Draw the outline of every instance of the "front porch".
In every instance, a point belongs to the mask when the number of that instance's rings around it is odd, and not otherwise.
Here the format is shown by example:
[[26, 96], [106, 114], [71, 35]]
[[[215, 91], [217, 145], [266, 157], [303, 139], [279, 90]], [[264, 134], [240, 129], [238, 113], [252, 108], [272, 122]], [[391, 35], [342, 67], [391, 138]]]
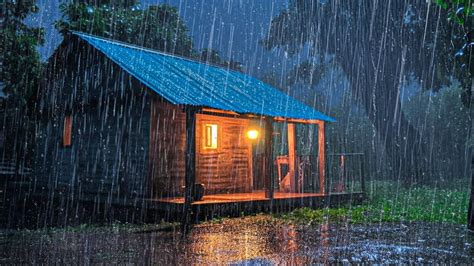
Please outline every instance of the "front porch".
[[[148, 202], [151, 208], [171, 216], [181, 216], [183, 224], [188, 224], [190, 217], [205, 218], [220, 216], [233, 216], [250, 213], [288, 211], [301, 207], [323, 207], [349, 203], [360, 202], [364, 197], [363, 173], [361, 171], [358, 178], [344, 170], [329, 175], [340, 179], [335, 182], [327, 177], [332, 168], [326, 162], [336, 161], [345, 169], [347, 164], [345, 155], [338, 160], [326, 160], [326, 144], [325, 121], [314, 119], [297, 119], [267, 116], [243, 115], [234, 112], [198, 107], [184, 107], [184, 112], [180, 112], [179, 107], [167, 106], [161, 109], [163, 105], [153, 104], [152, 129], [165, 122], [174, 121], [175, 125], [169, 127], [178, 137], [173, 142], [159, 141], [159, 137], [164, 137], [170, 135], [152, 131], [152, 140], [156, 139], [151, 146], [153, 162], [162, 158], [175, 158], [167, 161], [168, 167], [155, 168], [151, 180], [154, 184], [155, 190]], [[180, 116], [167, 119], [168, 114], [180, 114]], [[168, 156], [170, 151], [176, 156]], [[163, 142], [167, 145], [157, 145]]]
[[[267, 198], [264, 191], [254, 191], [256, 192], [225, 194], [205, 195], [201, 201], [194, 201], [191, 205], [191, 220], [211, 219], [217, 217], [233, 217], [243, 215], [254, 214], [262, 212], [270, 212], [275, 213], [292, 211], [297, 208], [306, 207], [314, 208], [337, 207], [346, 204], [360, 204], [365, 198], [365, 192], [336, 192], [328, 194], [316, 193], [301, 193], [275, 192], [272, 199]], [[175, 219], [183, 214], [185, 207], [185, 201], [183, 197], [177, 198], [162, 198], [149, 200], [147, 204], [150, 208], [162, 213], [166, 213], [168, 219]]]
[[[265, 196], [265, 191], [253, 191], [255, 192], [243, 193], [222, 194], [204, 195], [202, 200], [192, 202], [194, 205], [198, 205], [220, 203], [242, 202], [249, 201], [269, 201], [270, 199]], [[280, 192], [274, 192], [273, 198], [274, 200], [283, 199], [293, 199], [311, 197], [319, 197], [324, 196], [324, 194], [318, 193], [302, 193]], [[160, 202], [179, 204], [184, 204], [184, 197], [177, 197], [175, 198], [163, 198], [156, 200]]]
[[[291, 192], [279, 190], [277, 186], [270, 197], [268, 197], [268, 190], [254, 190], [250, 192], [240, 193], [231, 193], [205, 194], [200, 200], [192, 201], [190, 208], [191, 212], [192, 220], [196, 221], [204, 219], [211, 219], [216, 217], [239, 216], [246, 214], [254, 214], [264, 212], [270, 212], [274, 213], [291, 211], [297, 208], [306, 207], [314, 208], [337, 207], [348, 204], [355, 205], [362, 203], [366, 196], [365, 191], [364, 157], [362, 153], [340, 153], [338, 154], [329, 154], [327, 164], [327, 179], [325, 183], [325, 194], [318, 191]], [[150, 208], [162, 213], [166, 213], [170, 219], [175, 219], [180, 217], [186, 209], [185, 199], [182, 195], [181, 197], [169, 197], [149, 199], [147, 203]]]

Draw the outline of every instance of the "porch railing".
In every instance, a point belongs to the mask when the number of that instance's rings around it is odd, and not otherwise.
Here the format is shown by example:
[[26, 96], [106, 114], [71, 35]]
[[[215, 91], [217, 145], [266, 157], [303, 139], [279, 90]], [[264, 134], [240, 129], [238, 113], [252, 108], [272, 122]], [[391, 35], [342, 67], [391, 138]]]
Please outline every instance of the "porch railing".
[[364, 153], [335, 153], [333, 154], [329, 154], [327, 160], [327, 188], [328, 193], [344, 193], [365, 192], [365, 176]]

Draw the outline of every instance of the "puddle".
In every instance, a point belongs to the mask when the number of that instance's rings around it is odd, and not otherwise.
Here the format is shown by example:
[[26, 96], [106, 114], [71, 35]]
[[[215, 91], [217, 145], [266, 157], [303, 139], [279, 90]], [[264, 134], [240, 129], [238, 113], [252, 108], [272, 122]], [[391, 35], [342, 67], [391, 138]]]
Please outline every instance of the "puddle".
[[328, 263], [358, 263], [362, 262], [383, 263], [471, 263], [474, 256], [474, 237], [464, 226], [427, 223], [397, 224], [341, 225], [292, 226], [276, 222], [268, 216], [261, 215], [251, 217], [226, 219], [217, 224], [208, 223], [196, 226], [185, 239], [177, 232], [156, 230], [144, 231], [138, 227], [135, 233], [128, 230], [117, 230], [106, 227], [90, 230], [42, 232], [34, 231], [2, 232], [0, 236], [1, 247], [0, 256], [0, 264], [39, 263], [43, 264], [58, 263], [128, 263], [133, 262], [139, 264], [210, 264], [259, 265]]

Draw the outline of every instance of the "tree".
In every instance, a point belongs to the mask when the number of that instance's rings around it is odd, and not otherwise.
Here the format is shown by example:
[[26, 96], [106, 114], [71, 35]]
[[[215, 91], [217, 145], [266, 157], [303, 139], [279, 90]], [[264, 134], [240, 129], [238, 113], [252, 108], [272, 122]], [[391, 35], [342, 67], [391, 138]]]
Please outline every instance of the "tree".
[[[400, 97], [400, 89], [407, 77], [413, 73], [425, 89], [438, 89], [443, 84], [447, 84], [453, 67], [453, 59], [449, 56], [453, 49], [447, 40], [451, 39], [453, 33], [451, 25], [439, 22], [448, 17], [447, 12], [435, 5], [423, 0], [409, 2], [397, 1], [390, 2], [373, 0], [355, 1], [317, 1], [293, 0], [288, 7], [272, 20], [268, 36], [263, 42], [267, 49], [280, 48], [291, 54], [298, 53], [306, 44], [310, 49], [311, 57], [333, 58], [348, 77], [353, 94], [360, 102], [381, 137], [392, 168], [396, 177], [403, 177], [409, 182], [421, 180], [426, 173], [427, 158], [424, 157], [425, 147], [421, 142], [422, 136], [409, 122], [402, 111]], [[316, 69], [318, 64], [314, 63], [312, 68]]]
[[0, 80], [3, 84], [3, 92], [8, 96], [9, 100], [15, 102], [15, 105], [19, 104], [24, 104], [28, 101], [33, 101], [35, 96], [38, 83], [38, 79], [41, 71], [41, 64], [39, 55], [36, 48], [44, 42], [44, 34], [42, 28], [34, 27], [29, 27], [23, 22], [27, 15], [38, 11], [35, 0], [19, 1], [7, 0], [2, 2], [0, 12], [0, 17], [3, 18], [0, 22]]
[[164, 4], [149, 7], [143, 10], [139, 4], [133, 0], [123, 0], [117, 1], [103, 0], [101, 1], [78, 1], [61, 5], [63, 16], [56, 24], [57, 29], [64, 35], [68, 34], [72, 31], [78, 31], [113, 39], [168, 53], [174, 54], [199, 60], [207, 63], [216, 65], [242, 72], [243, 68], [241, 63], [236, 61], [231, 60], [227, 61], [221, 58], [217, 50], [209, 49], [203, 49], [200, 53], [196, 53], [193, 48], [193, 43], [188, 34], [187, 28], [183, 20], [179, 17], [178, 10], [174, 7]]
[[[473, 29], [474, 23], [474, 7], [471, 0], [458, 0], [454, 1], [436, 0], [435, 2], [449, 13], [449, 20], [455, 23], [458, 34], [457, 38], [454, 38], [455, 46], [458, 50], [455, 55], [458, 62], [457, 66], [456, 77], [460, 80], [463, 90], [461, 97], [463, 103], [466, 107], [470, 107], [472, 103], [473, 93], [474, 88], [473, 84], [474, 66], [473, 59], [474, 55], [474, 42], [473, 37], [474, 33]], [[474, 157], [472, 154], [472, 143], [467, 143], [470, 156], [472, 156], [471, 161], [471, 189], [468, 213], [468, 228], [474, 231], [474, 168]], [[470, 127], [468, 133], [469, 141], [472, 141], [472, 118], [469, 116]]]
[[30, 13], [34, 13], [38, 11], [35, 0], [24, 0], [20, 1], [10, 0], [1, 1], [0, 8], [0, 88], [6, 94], [7, 98], [0, 102], [0, 111], [4, 111], [3, 118], [0, 122], [0, 129], [4, 134], [4, 144], [0, 149], [3, 160], [13, 160], [16, 169], [15, 176], [20, 174], [19, 168], [29, 164], [28, 163], [32, 153], [32, 136], [31, 123], [30, 119], [33, 115], [34, 106], [42, 67], [39, 55], [36, 49], [38, 45], [43, 44], [44, 38], [43, 29], [38, 27], [29, 27], [23, 21]]
[[176, 8], [164, 4], [155, 6], [151, 6], [144, 10], [134, 1], [102, 1], [97, 3], [79, 2], [74, 2], [67, 4], [62, 4], [61, 9], [64, 15], [55, 25], [62, 34], [67, 34], [71, 31], [79, 31], [125, 42], [169, 53], [185, 56], [191, 56], [193, 51], [193, 46], [192, 41], [188, 35], [187, 27], [179, 16]]
[[474, 72], [474, 21], [474, 6], [471, 0], [458, 0], [454, 1], [436, 0], [436, 4], [448, 12], [448, 22], [453, 28], [453, 35], [451, 41], [453, 47], [456, 51], [454, 55], [455, 61], [455, 68], [454, 75], [461, 83], [463, 90], [461, 100], [466, 107], [470, 107], [472, 100], [472, 96]]
[[[456, 29], [457, 31], [457, 38], [454, 39], [455, 46], [458, 50], [455, 55], [457, 62], [457, 67], [456, 76], [459, 80], [463, 89], [461, 99], [464, 105], [469, 108], [472, 103], [472, 92], [474, 89], [473, 81], [474, 69], [473, 57], [474, 51], [473, 29], [474, 19], [474, 5], [471, 0], [458, 0], [454, 1], [436, 0], [435, 2], [442, 8], [448, 11], [450, 21], [457, 25]], [[474, 157], [472, 154], [472, 131], [472, 119], [469, 112], [469, 120], [470, 125], [468, 133], [469, 143], [467, 143], [469, 153], [471, 157], [471, 191], [468, 214], [468, 225], [469, 229], [474, 230], [474, 168]]]

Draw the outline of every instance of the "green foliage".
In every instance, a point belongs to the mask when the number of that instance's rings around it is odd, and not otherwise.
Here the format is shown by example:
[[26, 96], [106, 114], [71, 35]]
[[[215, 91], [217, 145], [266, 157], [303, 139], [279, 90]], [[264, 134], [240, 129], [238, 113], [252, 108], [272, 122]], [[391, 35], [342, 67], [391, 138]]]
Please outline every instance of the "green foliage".
[[3, 91], [9, 96], [9, 100], [12, 100], [17, 103], [23, 104], [30, 100], [35, 96], [41, 71], [41, 66], [39, 54], [36, 50], [37, 46], [43, 44], [44, 40], [44, 33], [42, 28], [36, 28], [28, 27], [23, 21], [27, 15], [38, 10], [34, 0], [26, 1], [15, 1], [9, 0], [2, 2], [2, 8], [0, 12], [0, 17], [2, 17], [0, 32], [1, 39], [0, 44], [0, 81], [4, 83]]
[[434, 0], [435, 3], [442, 8], [449, 11], [449, 19], [454, 22], [461, 25], [465, 24], [467, 20], [471, 19], [474, 15], [474, 3], [470, 0], [453, 0], [455, 1], [447, 0]]
[[56, 22], [56, 26], [61, 33], [66, 34], [70, 31], [79, 31], [138, 45], [156, 50], [162, 51], [185, 56], [189, 56], [193, 53], [192, 46], [192, 41], [188, 35], [188, 31], [186, 26], [179, 16], [177, 9], [165, 4], [155, 6], [151, 6], [144, 10], [138, 5], [131, 2], [120, 5], [110, 3], [106, 3], [98, 5], [89, 4], [81, 2], [77, 3], [73, 2], [68, 4], [64, 3], [60, 6], [63, 15], [61, 19]]
[[473, 56], [474, 38], [473, 40], [474, 30], [474, 2], [471, 0], [456, 0], [452, 1], [444, 0], [433, 0], [437, 5], [448, 12], [448, 18], [447, 22], [453, 27], [453, 35], [450, 41], [455, 50], [451, 57], [456, 59], [455, 62], [454, 74], [461, 83], [463, 89], [462, 98], [461, 97], [463, 104], [469, 108], [472, 101], [472, 84], [474, 69]]
[[444, 189], [442, 185], [438, 187], [426, 187], [404, 188], [393, 182], [373, 182], [368, 202], [363, 205], [339, 208], [314, 209], [306, 208], [298, 209], [290, 213], [279, 216], [285, 221], [290, 222], [305, 224], [332, 222], [367, 223], [392, 222], [415, 222], [419, 221], [428, 222], [438, 222], [460, 224], [465, 224], [467, 219], [468, 195], [468, 185], [464, 190], [450, 189]]

